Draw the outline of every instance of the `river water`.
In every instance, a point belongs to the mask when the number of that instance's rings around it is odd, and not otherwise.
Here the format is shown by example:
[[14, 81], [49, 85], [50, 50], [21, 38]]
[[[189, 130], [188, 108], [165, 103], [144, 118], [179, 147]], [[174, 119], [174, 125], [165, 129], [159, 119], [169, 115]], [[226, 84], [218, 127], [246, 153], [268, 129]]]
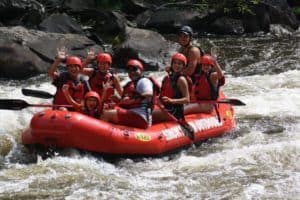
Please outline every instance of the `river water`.
[[[231, 98], [238, 98], [248, 105], [243, 107], [235, 107], [237, 126], [234, 131], [221, 137], [209, 140], [201, 144], [168, 156], [158, 158], [120, 159], [109, 161], [97, 156], [87, 153], [83, 154], [74, 149], [67, 149], [59, 152], [53, 157], [44, 160], [27, 152], [20, 142], [20, 136], [27, 126], [32, 115], [40, 109], [30, 108], [19, 111], [13, 111], [1, 110], [0, 121], [0, 199], [180, 199], [300, 199], [300, 41], [300, 30], [292, 33], [282, 28], [274, 26], [271, 34], [252, 37], [201, 38], [198, 40], [201, 44], [218, 47], [218, 59], [226, 72], [227, 82], [223, 89], [226, 95]], [[48, 101], [22, 96], [21, 87], [34, 88], [54, 92], [54, 88], [46, 76], [40, 76], [24, 81], [0, 81], [0, 98], [20, 98], [32, 103], [44, 103]], [[163, 73], [153, 73], [161, 78]]]

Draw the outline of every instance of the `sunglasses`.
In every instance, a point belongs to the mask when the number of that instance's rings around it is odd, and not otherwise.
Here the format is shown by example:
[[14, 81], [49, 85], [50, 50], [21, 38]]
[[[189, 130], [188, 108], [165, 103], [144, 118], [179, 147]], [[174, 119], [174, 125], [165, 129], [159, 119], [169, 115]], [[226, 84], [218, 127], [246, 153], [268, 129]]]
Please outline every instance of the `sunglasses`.
[[129, 66], [131, 65], [127, 66], [127, 71], [131, 72], [135, 72], [138, 71], [139, 68], [136, 66]]

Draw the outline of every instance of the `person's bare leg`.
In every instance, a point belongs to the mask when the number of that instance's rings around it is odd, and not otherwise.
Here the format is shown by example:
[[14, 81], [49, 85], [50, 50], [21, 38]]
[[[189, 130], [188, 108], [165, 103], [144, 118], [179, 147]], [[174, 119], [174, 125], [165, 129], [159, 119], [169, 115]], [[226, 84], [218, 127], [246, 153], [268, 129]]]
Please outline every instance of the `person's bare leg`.
[[118, 121], [118, 119], [117, 110], [103, 110], [103, 112], [101, 116], [101, 120], [108, 122], [115, 123], [119, 122]]
[[190, 103], [192, 104], [185, 105], [184, 108], [184, 114], [188, 114], [203, 113], [211, 113], [213, 110], [213, 105], [211, 104], [206, 104]]
[[155, 109], [152, 114], [152, 117], [153, 123], [158, 123], [164, 121], [169, 121], [171, 120], [170, 117], [169, 117], [159, 109]]

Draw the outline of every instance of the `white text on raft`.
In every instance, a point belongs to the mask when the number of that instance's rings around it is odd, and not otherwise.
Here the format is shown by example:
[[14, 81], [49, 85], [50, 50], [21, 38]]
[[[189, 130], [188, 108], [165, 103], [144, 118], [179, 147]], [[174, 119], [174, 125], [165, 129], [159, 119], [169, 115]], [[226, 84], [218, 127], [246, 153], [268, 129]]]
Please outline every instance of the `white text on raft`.
[[[217, 118], [213, 117], [211, 117], [209, 118], [196, 120], [188, 123], [194, 128], [195, 132], [203, 131], [208, 129], [217, 127], [222, 126], [222, 122], [219, 122]], [[185, 136], [180, 126], [177, 126], [175, 127], [163, 130], [162, 133], [166, 138], [166, 140], [170, 140]]]

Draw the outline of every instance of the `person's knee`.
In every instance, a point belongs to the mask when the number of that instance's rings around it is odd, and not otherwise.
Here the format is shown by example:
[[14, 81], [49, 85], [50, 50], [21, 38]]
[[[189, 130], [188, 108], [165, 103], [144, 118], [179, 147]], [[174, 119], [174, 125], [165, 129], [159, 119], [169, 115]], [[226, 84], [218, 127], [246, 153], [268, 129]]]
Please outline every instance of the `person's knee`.
[[117, 114], [113, 111], [115, 110], [104, 110], [101, 116], [101, 119], [104, 121], [110, 122], [114, 122], [115, 120], [113, 119], [117, 117], [115, 115]]

